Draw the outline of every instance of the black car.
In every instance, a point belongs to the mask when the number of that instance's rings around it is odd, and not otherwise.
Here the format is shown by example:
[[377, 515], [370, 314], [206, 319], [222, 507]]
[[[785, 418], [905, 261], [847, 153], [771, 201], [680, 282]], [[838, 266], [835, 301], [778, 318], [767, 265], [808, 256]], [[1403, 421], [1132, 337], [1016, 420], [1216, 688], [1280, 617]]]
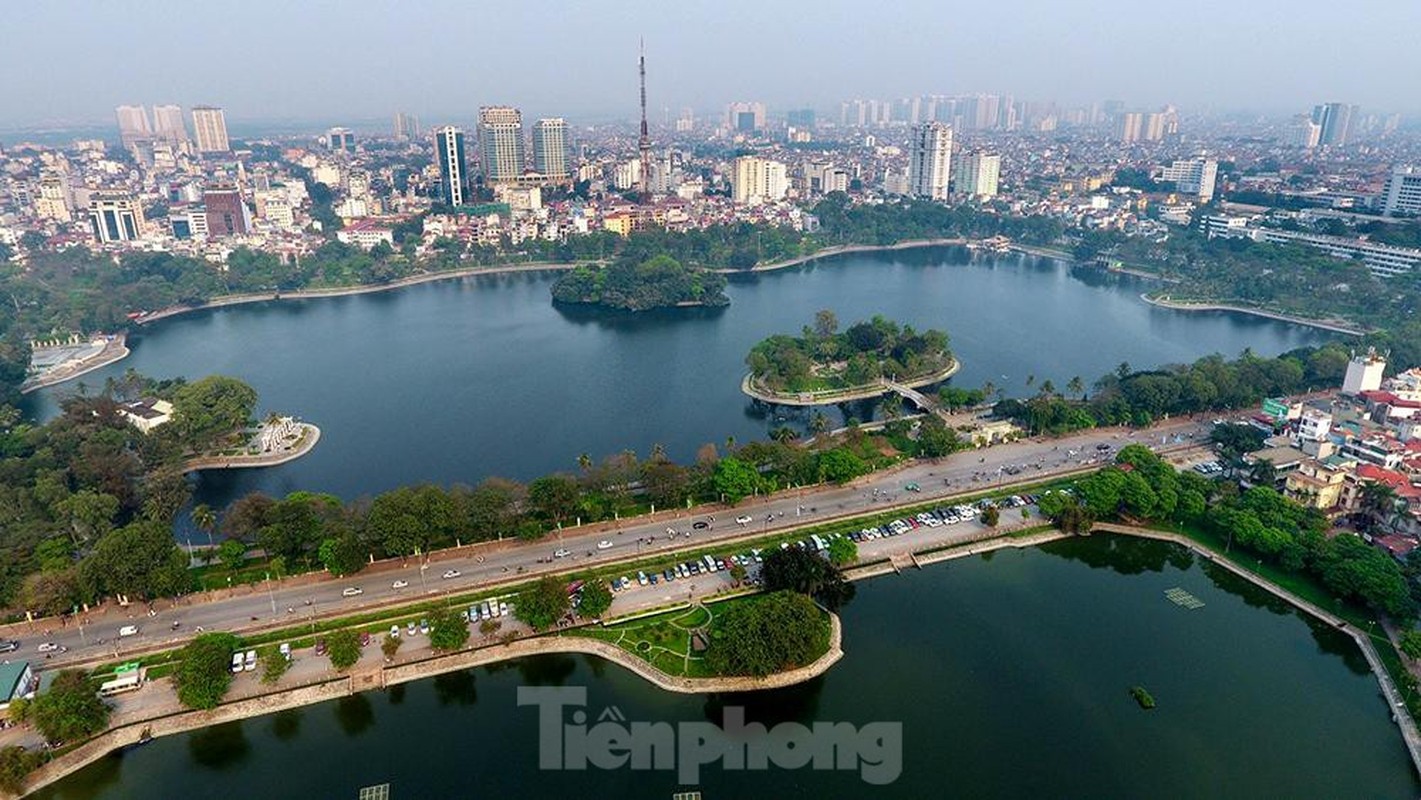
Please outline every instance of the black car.
[[695, 521], [692, 526], [693, 528], [698, 530], [705, 529], [709, 527], [709, 523], [705, 521]]

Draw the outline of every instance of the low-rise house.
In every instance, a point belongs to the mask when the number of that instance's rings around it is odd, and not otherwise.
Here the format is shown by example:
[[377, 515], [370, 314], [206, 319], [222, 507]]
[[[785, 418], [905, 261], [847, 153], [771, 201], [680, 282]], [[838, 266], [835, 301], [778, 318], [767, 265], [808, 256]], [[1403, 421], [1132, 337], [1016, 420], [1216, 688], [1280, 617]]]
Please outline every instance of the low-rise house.
[[170, 421], [174, 410], [172, 404], [165, 400], [148, 397], [121, 405], [118, 412], [127, 422], [146, 434], [150, 433], [154, 429]]

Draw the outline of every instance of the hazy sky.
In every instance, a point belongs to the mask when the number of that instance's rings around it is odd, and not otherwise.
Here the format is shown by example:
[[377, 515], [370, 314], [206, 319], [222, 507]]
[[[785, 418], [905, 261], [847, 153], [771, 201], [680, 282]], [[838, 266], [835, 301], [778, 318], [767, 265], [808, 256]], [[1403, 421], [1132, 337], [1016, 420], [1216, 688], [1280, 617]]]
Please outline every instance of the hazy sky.
[[833, 0], [747, 0], [584, 3], [500, 0], [449, 2], [319, 2], [251, 0], [204, 2], [0, 0], [0, 126], [110, 121], [116, 104], [207, 103], [226, 107], [230, 121], [288, 119], [325, 123], [386, 117], [398, 109], [414, 112], [424, 125], [469, 119], [480, 104], [515, 104], [529, 114], [629, 118], [635, 115], [637, 37], [646, 36], [652, 117], [687, 106], [710, 112], [735, 99], [760, 99], [777, 109], [805, 105], [834, 110], [840, 98], [982, 91], [1076, 103], [1116, 97], [1134, 105], [1284, 111], [1335, 98], [1378, 110], [1421, 111], [1416, 37], [1421, 29], [1421, 0], [1193, 0], [1183, 4], [1141, 0], [919, 0], [860, 2]]

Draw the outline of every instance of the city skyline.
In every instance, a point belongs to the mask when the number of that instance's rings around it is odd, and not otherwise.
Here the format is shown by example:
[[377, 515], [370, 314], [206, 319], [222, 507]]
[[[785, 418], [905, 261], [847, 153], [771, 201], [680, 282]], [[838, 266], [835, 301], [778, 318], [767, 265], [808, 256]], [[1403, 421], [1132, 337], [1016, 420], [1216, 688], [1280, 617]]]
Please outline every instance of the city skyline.
[[[1319, 2], [1262, 1], [1218, 15], [1225, 3], [1207, 0], [1190, 17], [1229, 21], [1185, 32], [1190, 46], [1174, 55], [1158, 46], [1161, 38], [1178, 41], [1178, 19], [1110, 0], [1082, 10], [1014, 0], [988, 8], [904, 7], [897, 14], [865, 17], [849, 4], [765, 7], [748, 3], [669, 9], [642, 3], [598, 14], [564, 6], [507, 9], [498, 36], [481, 42], [476, 59], [460, 48], [383, 46], [380, 69], [367, 69], [348, 60], [348, 43], [382, 36], [392, 22], [382, 10], [360, 5], [334, 16], [329, 9], [254, 4], [217, 27], [200, 25], [188, 14], [168, 14], [163, 4], [134, 8], [35, 6], [7, 10], [7, 21], [19, 34], [0, 56], [0, 71], [45, 77], [8, 84], [0, 112], [0, 127], [84, 124], [111, 120], [118, 105], [221, 105], [233, 120], [343, 123], [382, 118], [404, 109], [434, 122], [467, 122], [482, 105], [518, 105], [531, 118], [546, 116], [631, 120], [637, 115], [635, 77], [638, 38], [645, 37], [650, 81], [649, 115], [655, 124], [685, 108], [712, 110], [737, 100], [762, 101], [778, 112], [801, 107], [830, 109], [845, 97], [894, 97], [933, 93], [986, 92], [1078, 105], [1116, 97], [1132, 108], [1172, 103], [1184, 108], [1295, 114], [1332, 99], [1372, 110], [1417, 113], [1421, 103], [1405, 86], [1407, 33], [1421, 23], [1421, 6], [1400, 1], [1343, 16]], [[402, 17], [400, 42], [436, 41], [479, 20], [470, 6], [434, 4]], [[784, 32], [749, 58], [724, 44], [733, 19], [737, 28]], [[97, 73], [76, 60], [54, 59], [49, 51], [56, 31], [64, 33], [66, 44], [110, 65]], [[1318, 69], [1344, 52], [1366, 52], [1368, 70]], [[213, 72], [174, 66], [229, 61], [241, 81], [212, 81]], [[162, 55], [133, 57], [130, 46], [136, 39], [163, 40]], [[566, 42], [545, 24], [549, 14], [569, 22]], [[31, 67], [42, 58], [49, 66], [40, 73]]]

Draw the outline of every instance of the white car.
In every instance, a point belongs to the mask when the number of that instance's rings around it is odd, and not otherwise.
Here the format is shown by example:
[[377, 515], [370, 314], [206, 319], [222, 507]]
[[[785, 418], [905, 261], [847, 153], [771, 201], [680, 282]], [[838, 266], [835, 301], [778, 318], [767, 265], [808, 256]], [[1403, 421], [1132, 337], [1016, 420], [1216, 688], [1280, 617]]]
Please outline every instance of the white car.
[[459, 570], [454, 569], [450, 569], [445, 571], [442, 575], [442, 579], [451, 579], [455, 578], [460, 577], [461, 573]]
[[568, 556], [571, 554], [569, 550], [562, 548], [558, 548], [554, 553], [554, 558], [563, 558]]
[[597, 549], [602, 550], [610, 549], [613, 545], [612, 541], [606, 540], [600, 540], [597, 545]]
[[747, 515], [743, 515], [736, 518], [736, 523], [743, 526], [751, 522], [753, 518]]
[[356, 587], [348, 587], [342, 591], [342, 596], [347, 597], [354, 597], [363, 594], [363, 589]]
[[120, 628], [118, 634], [121, 637], [127, 637], [136, 635], [140, 632], [138, 626], [134, 625], [127, 625]]
[[405, 580], [395, 580], [392, 585], [392, 589], [402, 589], [408, 587], [409, 583]]
[[51, 642], [46, 642], [41, 644], [37, 647], [37, 651], [41, 653], [47, 653], [57, 651], [60, 649], [58, 644]]

